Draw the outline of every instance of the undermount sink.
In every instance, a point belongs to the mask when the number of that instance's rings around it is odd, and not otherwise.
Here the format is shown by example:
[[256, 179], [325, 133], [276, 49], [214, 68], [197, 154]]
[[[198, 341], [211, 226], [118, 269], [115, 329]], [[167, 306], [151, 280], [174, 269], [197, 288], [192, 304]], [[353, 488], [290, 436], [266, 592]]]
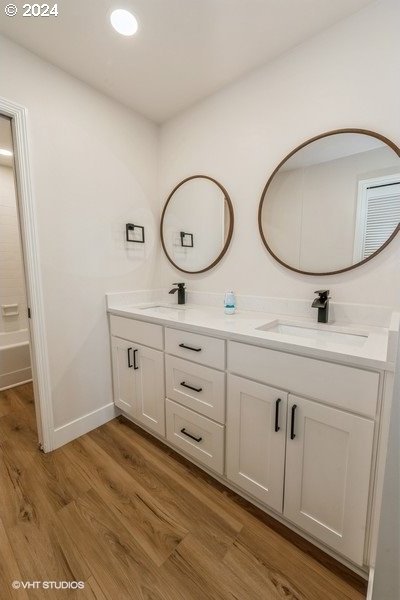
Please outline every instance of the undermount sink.
[[141, 307], [142, 312], [149, 311], [156, 312], [160, 314], [163, 314], [167, 316], [175, 316], [181, 314], [185, 311], [185, 307], [177, 305], [176, 306], [160, 305], [149, 305], [151, 306]]
[[[350, 333], [333, 329], [321, 328], [317, 325], [313, 327], [274, 321], [261, 326], [257, 328], [258, 330], [294, 337], [306, 339], [318, 343], [334, 343], [356, 347], [360, 347], [364, 345], [368, 338], [368, 334], [364, 333]], [[328, 325], [323, 327], [330, 327]]]

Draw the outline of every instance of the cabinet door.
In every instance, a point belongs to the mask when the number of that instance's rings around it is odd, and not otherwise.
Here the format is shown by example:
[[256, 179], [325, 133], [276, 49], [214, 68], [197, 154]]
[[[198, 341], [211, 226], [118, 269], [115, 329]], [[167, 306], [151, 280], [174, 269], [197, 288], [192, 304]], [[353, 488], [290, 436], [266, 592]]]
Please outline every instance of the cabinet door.
[[111, 337], [112, 354], [113, 376], [113, 393], [115, 405], [130, 415], [134, 416], [135, 394], [135, 378], [133, 366], [133, 354], [134, 346], [133, 342], [126, 341], [115, 337]]
[[374, 425], [373, 421], [307, 400], [289, 395], [287, 438], [284, 515], [301, 528], [359, 565], [363, 564], [363, 558], [370, 476]]
[[163, 352], [135, 344], [134, 349], [136, 350], [134, 359], [135, 385], [135, 404], [134, 415], [137, 420], [164, 437], [165, 435], [165, 397], [164, 374], [164, 356]]
[[259, 500], [277, 511], [282, 513], [285, 453], [287, 401], [287, 394], [276, 389], [239, 377], [230, 374], [228, 384], [227, 417], [227, 450], [226, 454], [227, 478]]

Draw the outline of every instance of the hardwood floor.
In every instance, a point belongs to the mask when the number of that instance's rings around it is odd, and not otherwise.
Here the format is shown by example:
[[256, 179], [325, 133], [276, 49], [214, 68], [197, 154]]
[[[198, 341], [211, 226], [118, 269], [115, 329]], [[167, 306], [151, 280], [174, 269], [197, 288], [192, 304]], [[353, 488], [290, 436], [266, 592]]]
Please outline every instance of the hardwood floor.
[[[30, 384], [0, 393], [0, 597], [21, 599], [66, 598], [108, 600], [142, 599], [151, 600], [359, 600], [365, 598], [365, 583], [346, 569], [221, 485], [166, 447], [123, 419], [113, 421], [50, 454], [43, 454], [37, 449], [32, 388]], [[81, 590], [11, 589], [12, 581], [83, 581], [86, 586]]]

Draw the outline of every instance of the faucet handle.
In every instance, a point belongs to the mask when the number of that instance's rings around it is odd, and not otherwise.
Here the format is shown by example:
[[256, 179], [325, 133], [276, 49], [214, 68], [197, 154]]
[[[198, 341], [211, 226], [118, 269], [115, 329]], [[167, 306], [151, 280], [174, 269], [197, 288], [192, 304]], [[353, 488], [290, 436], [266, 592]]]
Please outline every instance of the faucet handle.
[[330, 290], [316, 290], [314, 293], [319, 295], [322, 298], [328, 298], [329, 296]]
[[183, 282], [179, 283], [174, 283], [171, 285], [175, 285], [179, 287], [185, 287], [185, 283]]

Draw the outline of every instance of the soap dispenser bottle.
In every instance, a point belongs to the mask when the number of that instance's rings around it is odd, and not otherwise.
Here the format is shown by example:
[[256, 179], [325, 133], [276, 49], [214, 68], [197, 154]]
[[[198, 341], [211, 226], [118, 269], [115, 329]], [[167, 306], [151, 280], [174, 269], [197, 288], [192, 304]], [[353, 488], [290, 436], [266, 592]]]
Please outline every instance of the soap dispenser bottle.
[[224, 304], [224, 310], [225, 314], [230, 315], [234, 314], [236, 310], [236, 300], [235, 295], [233, 291], [228, 291], [225, 293]]

